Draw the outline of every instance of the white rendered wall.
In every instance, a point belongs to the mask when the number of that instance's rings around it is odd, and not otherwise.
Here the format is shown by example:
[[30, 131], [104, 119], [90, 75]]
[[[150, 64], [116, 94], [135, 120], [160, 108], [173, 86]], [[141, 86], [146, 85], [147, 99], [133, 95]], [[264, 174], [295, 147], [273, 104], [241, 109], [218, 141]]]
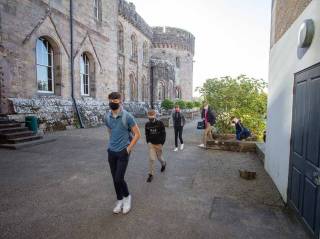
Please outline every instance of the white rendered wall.
[[[295, 73], [315, 64], [320, 62], [320, 0], [313, 0], [310, 4], [284, 35], [272, 48], [270, 54], [269, 85], [267, 136], [265, 168], [272, 178], [285, 201], [287, 201], [288, 175], [289, 171], [290, 139], [291, 135], [292, 113], [294, 74]], [[307, 19], [313, 19], [315, 23], [315, 35], [311, 46], [301, 60], [297, 58], [297, 42], [299, 29], [302, 22]]]

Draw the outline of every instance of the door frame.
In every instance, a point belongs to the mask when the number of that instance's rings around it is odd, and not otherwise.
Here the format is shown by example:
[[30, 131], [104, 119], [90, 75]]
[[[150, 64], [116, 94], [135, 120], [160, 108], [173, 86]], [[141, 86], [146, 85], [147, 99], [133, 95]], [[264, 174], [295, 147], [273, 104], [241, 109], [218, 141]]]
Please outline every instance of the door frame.
[[[298, 82], [301, 77], [313, 78], [319, 76], [319, 73], [317, 73], [318, 68], [320, 68], [320, 62], [319, 62], [298, 72], [294, 73], [294, 78], [293, 93], [292, 97], [293, 101], [292, 106], [292, 115], [290, 143], [289, 166], [288, 186], [287, 191], [287, 203], [290, 208], [294, 211], [299, 220], [303, 225], [307, 232], [315, 239], [320, 239], [320, 226], [316, 227], [314, 235], [310, 230], [309, 227], [291, 202], [291, 197], [292, 187], [291, 189], [292, 181], [292, 171], [293, 163], [292, 161], [293, 157], [292, 152], [293, 154], [294, 132], [294, 127], [295, 105], [296, 107], [295, 98], [296, 86]], [[316, 222], [318, 224], [320, 224], [320, 202], [318, 202], [318, 205], [316, 211], [316, 215], [319, 215]], [[320, 189], [318, 189], [318, 201], [320, 198]], [[304, 75], [307, 74], [307, 76]]]

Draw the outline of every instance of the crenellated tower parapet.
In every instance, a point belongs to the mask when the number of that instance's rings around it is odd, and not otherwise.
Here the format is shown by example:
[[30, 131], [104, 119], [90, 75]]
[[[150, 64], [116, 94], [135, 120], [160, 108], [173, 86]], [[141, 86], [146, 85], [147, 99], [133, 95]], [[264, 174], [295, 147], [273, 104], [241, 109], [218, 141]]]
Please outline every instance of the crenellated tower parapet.
[[189, 32], [185, 30], [177, 28], [171, 27], [152, 27], [153, 33], [152, 43], [154, 48], [173, 48], [173, 49], [189, 51], [193, 56], [194, 54], [195, 42], [195, 37]]

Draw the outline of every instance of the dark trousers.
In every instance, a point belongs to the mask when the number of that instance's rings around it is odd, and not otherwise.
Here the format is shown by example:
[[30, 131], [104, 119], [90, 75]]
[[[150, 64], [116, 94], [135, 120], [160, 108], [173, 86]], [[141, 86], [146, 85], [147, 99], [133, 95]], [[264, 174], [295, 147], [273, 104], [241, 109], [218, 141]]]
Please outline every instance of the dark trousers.
[[183, 144], [182, 134], [183, 132], [183, 126], [174, 126], [175, 140], [175, 147], [178, 147], [178, 138], [179, 136], [180, 143]]
[[118, 200], [122, 200], [124, 196], [125, 197], [129, 196], [128, 186], [127, 185], [124, 179], [129, 159], [129, 156], [127, 152], [126, 147], [125, 149], [119, 152], [115, 152], [108, 150], [108, 159], [110, 167], [114, 185], [117, 197]]

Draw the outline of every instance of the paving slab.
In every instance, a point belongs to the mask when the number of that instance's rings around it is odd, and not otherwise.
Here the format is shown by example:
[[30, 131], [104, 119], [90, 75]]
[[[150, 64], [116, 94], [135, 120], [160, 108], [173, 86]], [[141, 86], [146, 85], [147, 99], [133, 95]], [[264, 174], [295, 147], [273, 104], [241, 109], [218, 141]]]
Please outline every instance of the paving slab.
[[[160, 173], [159, 163], [152, 183], [146, 183], [148, 171], [148, 159], [147, 146], [144, 139], [139, 142], [131, 157], [126, 177], [133, 200], [133, 210], [127, 215], [113, 215], [112, 210], [116, 199], [106, 155], [107, 134], [105, 127], [58, 132], [45, 137], [58, 139], [48, 144], [38, 145], [15, 151], [0, 149], [0, 238], [57, 238], [62, 239], [149, 238], [155, 239], [182, 238], [215, 238], [219, 239], [238, 238], [258, 238], [303, 239], [308, 238], [298, 220], [286, 210], [278, 192], [255, 154], [205, 150], [197, 147], [200, 142], [202, 132], [195, 129], [195, 123], [189, 123], [184, 130], [185, 150], [173, 153], [174, 142], [172, 128], [167, 129], [168, 139], [165, 146], [164, 155], [168, 162], [166, 173]], [[257, 179], [250, 181], [239, 178], [239, 168], [257, 172]]]

